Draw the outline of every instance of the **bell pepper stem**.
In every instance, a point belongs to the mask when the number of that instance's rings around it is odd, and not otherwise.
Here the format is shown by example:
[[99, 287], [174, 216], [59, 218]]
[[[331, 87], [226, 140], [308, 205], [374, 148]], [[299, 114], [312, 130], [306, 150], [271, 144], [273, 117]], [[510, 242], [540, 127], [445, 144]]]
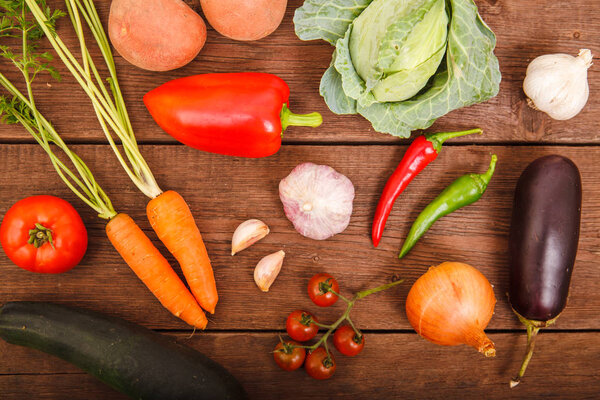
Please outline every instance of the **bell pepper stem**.
[[431, 142], [433, 147], [438, 154], [440, 152], [443, 144], [446, 140], [454, 138], [468, 135], [477, 133], [478, 135], [483, 133], [482, 129], [476, 128], [471, 130], [451, 132], [443, 132], [426, 135], [426, 139]]
[[317, 127], [322, 124], [322, 117], [319, 113], [315, 112], [307, 114], [296, 114], [291, 112], [287, 106], [287, 104], [283, 104], [283, 106], [280, 115], [282, 127], [282, 133], [286, 130], [288, 126], [302, 126]]

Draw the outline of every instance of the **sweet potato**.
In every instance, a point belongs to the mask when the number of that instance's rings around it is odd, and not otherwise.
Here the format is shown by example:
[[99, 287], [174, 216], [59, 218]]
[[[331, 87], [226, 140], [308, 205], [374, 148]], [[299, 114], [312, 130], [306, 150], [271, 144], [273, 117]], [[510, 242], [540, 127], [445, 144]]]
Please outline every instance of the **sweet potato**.
[[140, 68], [153, 71], [166, 71], [182, 67], [194, 59], [204, 45], [206, 38], [206, 26], [203, 19], [181, 0], [113, 0], [110, 9], [108, 28], [111, 42], [120, 55], [132, 64]]
[[236, 40], [245, 41], [257, 40], [267, 36], [277, 29], [281, 22], [285, 13], [287, 4], [287, 0], [201, 0], [202, 9], [207, 20], [214, 29], [223, 35]]

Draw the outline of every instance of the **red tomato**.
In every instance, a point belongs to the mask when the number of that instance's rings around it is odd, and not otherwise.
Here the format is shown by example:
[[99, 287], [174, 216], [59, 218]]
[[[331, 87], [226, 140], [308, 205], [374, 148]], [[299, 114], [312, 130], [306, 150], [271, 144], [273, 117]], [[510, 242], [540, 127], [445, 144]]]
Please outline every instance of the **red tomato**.
[[335, 346], [339, 352], [347, 356], [355, 356], [363, 350], [365, 342], [364, 335], [358, 336], [351, 326], [345, 325], [337, 329], [334, 334], [333, 341]]
[[328, 355], [326, 351], [322, 346], [309, 353], [306, 358], [305, 369], [309, 376], [315, 379], [322, 380], [330, 378], [334, 373], [336, 369], [335, 361], [332, 356]]
[[313, 276], [308, 283], [308, 294], [312, 301], [317, 305], [323, 307], [327, 307], [333, 305], [338, 300], [338, 296], [327, 289], [330, 288], [337, 293], [339, 293], [339, 286], [337, 280], [327, 273], [320, 273]]
[[76, 210], [66, 201], [57, 197], [46, 195], [28, 197], [14, 204], [6, 213], [0, 227], [0, 242], [7, 256], [19, 267], [35, 272], [46, 273], [61, 273], [69, 270], [79, 263], [86, 252], [88, 239], [87, 232], [82, 220]]
[[312, 322], [317, 321], [313, 315], [307, 312], [300, 310], [296, 310], [289, 314], [286, 323], [286, 329], [288, 334], [292, 339], [300, 342], [307, 341], [315, 337], [319, 329], [317, 325]]
[[278, 343], [273, 353], [275, 362], [284, 370], [291, 371], [298, 369], [304, 361], [306, 356], [306, 352], [304, 348], [294, 346], [299, 346], [298, 342], [290, 341]]

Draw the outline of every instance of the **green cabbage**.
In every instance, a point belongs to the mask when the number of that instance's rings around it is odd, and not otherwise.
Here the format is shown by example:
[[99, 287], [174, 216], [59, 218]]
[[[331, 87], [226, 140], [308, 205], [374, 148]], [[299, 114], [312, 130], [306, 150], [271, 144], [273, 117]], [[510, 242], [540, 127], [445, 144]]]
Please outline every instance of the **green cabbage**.
[[303, 40], [322, 39], [336, 46], [331, 65], [322, 78], [320, 92], [331, 110], [339, 114], [360, 113], [371, 122], [376, 130], [407, 138], [412, 130], [428, 128], [437, 118], [455, 109], [487, 100], [497, 94], [501, 77], [497, 60], [493, 53], [496, 37], [481, 19], [472, 0], [306, 0], [303, 6], [296, 10], [294, 21], [297, 35]]

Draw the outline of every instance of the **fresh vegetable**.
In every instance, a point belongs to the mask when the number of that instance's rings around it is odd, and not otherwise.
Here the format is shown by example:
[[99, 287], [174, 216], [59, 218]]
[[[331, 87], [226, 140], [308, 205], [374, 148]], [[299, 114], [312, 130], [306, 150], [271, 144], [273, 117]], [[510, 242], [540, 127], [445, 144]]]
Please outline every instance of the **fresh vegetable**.
[[[117, 214], [108, 196], [96, 181], [91, 171], [81, 158], [68, 147], [52, 125], [36, 108], [32, 87], [33, 80], [40, 72], [47, 72], [56, 78], [58, 74], [46, 61], [52, 58], [50, 54], [37, 52], [37, 42], [42, 36], [42, 31], [36, 20], [23, 17], [26, 13], [26, 5], [22, 2], [1, 4], [4, 27], [0, 35], [4, 37], [21, 37], [22, 48], [15, 52], [8, 46], [1, 49], [1, 55], [10, 60], [23, 76], [27, 90], [27, 96], [21, 92], [0, 72], [0, 83], [11, 97], [0, 96], [0, 108], [3, 123], [14, 124], [21, 124], [46, 151], [56, 171], [67, 186], [102, 218], [109, 221], [106, 227], [111, 242], [138, 276], [169, 311], [194, 327], [202, 329], [206, 326], [206, 317], [194, 298], [163, 257], [146, 236], [126, 214]], [[53, 11], [40, 0], [39, 3], [44, 14], [45, 28], [53, 30], [57, 19], [64, 14], [59, 11]], [[59, 148], [65, 157], [59, 157], [53, 152]], [[163, 281], [169, 284], [163, 286]]]
[[336, 279], [332, 275], [325, 273], [318, 273], [309, 280], [308, 287], [308, 294], [313, 303], [321, 307], [328, 307], [336, 303], [338, 299], [339, 285]]
[[193, 296], [188, 290], [167, 261], [144, 233], [127, 214], [118, 214], [112, 218], [106, 226], [106, 231], [108, 238], [128, 265], [153, 293], [165, 308], [194, 327], [204, 329], [207, 324], [207, 319], [204, 313], [197, 303]]
[[287, 5], [287, 0], [201, 0], [200, 2], [205, 16], [212, 27], [221, 34], [234, 40], [249, 41], [258, 40], [269, 35], [278, 28], [284, 16]]
[[[361, 352], [364, 346], [364, 337], [351, 320], [350, 313], [358, 300], [370, 295], [390, 288], [400, 284], [404, 280], [398, 280], [369, 290], [365, 290], [357, 293], [349, 300], [337, 292], [338, 286], [337, 281], [332, 277], [331, 284], [318, 285], [323, 289], [334, 294], [346, 303], [346, 309], [339, 319], [330, 325], [319, 323], [313, 314], [300, 310], [296, 310], [289, 315], [286, 322], [286, 329], [290, 337], [298, 342], [302, 342], [314, 338], [318, 332], [319, 327], [328, 329], [315, 344], [308, 346], [290, 344], [290, 348], [298, 348], [306, 349], [309, 353], [306, 359], [305, 368], [309, 375], [316, 379], [326, 379], [333, 375], [335, 368], [335, 362], [329, 351], [327, 339], [334, 332], [334, 344], [342, 354], [352, 356]], [[318, 274], [310, 281], [314, 283], [322, 278], [332, 276], [327, 274]], [[340, 326], [345, 320], [349, 325]], [[349, 329], [353, 335], [348, 334]], [[311, 286], [309, 283], [309, 291]]]
[[295, 12], [294, 21], [297, 36], [303, 40], [323, 39], [336, 47], [330, 66], [321, 79], [320, 92], [330, 109], [337, 114], [360, 114], [371, 122], [375, 130], [407, 138], [413, 130], [428, 128], [440, 117], [453, 110], [488, 100], [497, 94], [501, 78], [498, 61], [493, 52], [496, 40], [494, 34], [482, 20], [473, 0], [308, 0]]
[[487, 357], [495, 357], [496, 351], [493, 342], [485, 335], [484, 330], [491, 319], [496, 301], [492, 287], [487, 279], [478, 270], [467, 264], [456, 262], [444, 262], [436, 267], [432, 267], [414, 283], [406, 300], [406, 311], [409, 322], [419, 335], [436, 344], [450, 346], [464, 344], [472, 346]]
[[284, 81], [275, 75], [263, 73], [226, 73], [196, 75], [170, 81], [148, 92], [144, 97], [144, 102], [153, 118], [162, 129], [179, 141], [191, 147], [209, 152], [233, 156], [257, 158], [269, 156], [277, 152], [281, 146], [281, 136], [288, 126], [319, 126], [322, 122], [322, 116], [317, 113], [302, 115], [293, 114], [289, 109], [289, 87]]
[[411, 144], [408, 148], [404, 156], [386, 184], [377, 206], [374, 218], [372, 230], [372, 238], [374, 246], [377, 247], [381, 239], [386, 222], [393, 207], [395, 201], [413, 179], [430, 163], [436, 159], [442, 148], [443, 143], [449, 139], [476, 133], [482, 134], [481, 128], [472, 130], [457, 132], [448, 132], [425, 135], [418, 136]]
[[310, 351], [305, 362], [305, 369], [308, 375], [317, 380], [324, 380], [330, 378], [335, 372], [336, 368], [336, 364], [333, 356], [326, 351], [323, 347], [319, 347], [314, 350]]
[[190, 210], [186, 202], [177, 192], [170, 190], [152, 199], [147, 205], [147, 215], [152, 227], [161, 241], [179, 262], [187, 282], [194, 296], [203, 309], [213, 314], [218, 301], [218, 297], [214, 275], [204, 242]]
[[17, 202], [7, 211], [0, 227], [0, 242], [7, 256], [18, 266], [30, 271], [44, 273], [60, 273], [70, 270], [80, 262], [87, 250], [88, 238], [87, 231], [79, 214], [68, 202], [55, 196], [43, 195], [28, 197]]
[[302, 366], [306, 357], [306, 350], [300, 346], [297, 342], [291, 341], [285, 341], [281, 340], [274, 349], [273, 356], [275, 361], [283, 370], [288, 371], [296, 370]]
[[286, 330], [289, 336], [294, 340], [301, 342], [308, 341], [315, 337], [319, 329], [316, 323], [317, 321], [315, 317], [310, 313], [300, 310], [296, 310], [288, 315], [286, 322]]
[[355, 331], [351, 326], [347, 325], [343, 325], [336, 330], [334, 334], [333, 341], [336, 348], [339, 352], [347, 356], [353, 357], [359, 354], [363, 350], [365, 342], [364, 335], [355, 332]]
[[254, 273], [254, 279], [256, 284], [263, 292], [267, 292], [277, 277], [281, 270], [285, 255], [284, 251], [281, 250], [266, 256], [261, 259], [255, 268]]
[[584, 108], [589, 96], [589, 88], [587, 78], [587, 70], [592, 66], [592, 52], [587, 49], [581, 49], [578, 56], [574, 57], [567, 54], [549, 54], [537, 57], [528, 66], [523, 84], [524, 91], [528, 98], [528, 103], [531, 107], [544, 112], [554, 119], [559, 120], [567, 120], [577, 115]]
[[403, 258], [414, 246], [416, 243], [437, 220], [463, 207], [471, 204], [480, 199], [486, 190], [489, 183], [494, 173], [497, 160], [497, 155], [492, 155], [491, 161], [487, 172], [483, 174], [469, 174], [461, 176], [447, 187], [422, 211], [413, 224], [404, 243], [400, 253], [399, 258]]
[[[37, 23], [67, 68], [89, 96], [103, 131], [119, 161], [136, 187], [152, 200], [147, 207], [147, 214], [151, 224], [160, 239], [173, 254], [181, 266], [187, 281], [199, 304], [206, 310], [213, 313], [218, 299], [217, 291], [212, 268], [202, 238], [186, 203], [177, 193], [170, 191], [163, 193], [139, 150], [118, 82], [114, 60], [108, 40], [92, 0], [67, 0], [67, 6], [75, 32], [78, 38], [83, 61], [82, 65], [48, 23], [48, 17], [34, 0], [25, 1]], [[102, 55], [110, 76], [108, 80], [111, 95], [99, 73], [86, 44], [82, 19], [91, 31]], [[124, 148], [125, 157], [113, 137], [114, 132]]]
[[54, 304], [30, 302], [9, 302], [0, 307], [0, 337], [10, 343], [36, 349], [66, 360], [94, 376], [115, 389], [135, 399], [245, 399], [246, 395], [241, 385], [225, 368], [193, 349], [176, 343], [173, 339], [124, 320], [90, 311]]
[[206, 26], [202, 18], [196, 13], [184, 2], [180, 0], [113, 0], [111, 4], [108, 25], [108, 31], [111, 42], [120, 55], [132, 64], [140, 68], [152, 71], [167, 71], [182, 67], [194, 59], [203, 47], [206, 40]]
[[518, 318], [527, 328], [527, 352], [517, 377], [511, 381], [511, 387], [517, 386], [523, 376], [533, 353], [536, 338], [540, 329], [554, 324], [566, 305], [571, 277], [576, 257], [579, 236], [581, 213], [582, 189], [580, 173], [576, 165], [570, 159], [557, 155], [550, 155], [535, 160], [522, 173], [517, 183], [514, 199], [509, 239], [509, 256], [510, 272], [509, 301]]
[[296, 166], [288, 176], [280, 181], [279, 188], [279, 195], [284, 207], [286, 217], [291, 221], [295, 229], [302, 235], [317, 240], [324, 240], [345, 230], [350, 221], [355, 191], [352, 182], [345, 176], [326, 165], [318, 165], [308, 162]]
[[249, 247], [266, 236], [270, 232], [268, 226], [263, 222], [257, 219], [250, 219], [240, 224], [234, 232], [232, 239], [232, 249], [231, 254], [232, 256], [241, 251]]

